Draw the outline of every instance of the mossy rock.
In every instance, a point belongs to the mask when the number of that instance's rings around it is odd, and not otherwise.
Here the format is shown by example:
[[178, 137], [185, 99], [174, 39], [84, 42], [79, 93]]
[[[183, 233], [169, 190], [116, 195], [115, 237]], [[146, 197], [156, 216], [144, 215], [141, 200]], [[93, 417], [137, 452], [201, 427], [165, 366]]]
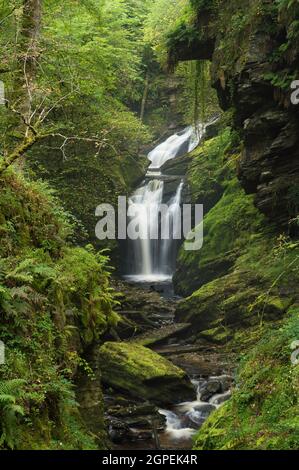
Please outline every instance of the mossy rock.
[[263, 336], [242, 359], [237, 378], [237, 386], [232, 395], [232, 399], [210, 416], [199, 431], [195, 441], [195, 449], [200, 450], [297, 450], [299, 445], [299, 407], [298, 402], [299, 368], [290, 361], [290, 346], [295, 338], [299, 338], [299, 306], [292, 306], [280, 327], [272, 327], [263, 332]]
[[179, 403], [194, 398], [194, 389], [185, 372], [154, 352], [140, 345], [129, 343], [106, 342], [100, 349], [100, 366], [102, 373], [103, 382], [107, 385], [115, 389], [124, 391], [135, 397], [144, 399], [162, 405], [167, 405]]
[[208, 341], [209, 342], [221, 345], [223, 345], [227, 343], [234, 338], [231, 332], [228, 328], [219, 326], [221, 327], [219, 327], [213, 328], [209, 330], [203, 331], [200, 333], [199, 337], [204, 339]]
[[[203, 223], [204, 241], [201, 251], [186, 251], [182, 248], [179, 255], [178, 265], [178, 269], [174, 279], [176, 289], [180, 294], [188, 295], [196, 289], [218, 277], [228, 273], [235, 263], [240, 253], [249, 248], [251, 244], [255, 243], [255, 234], [258, 234], [264, 230], [264, 219], [254, 206], [252, 197], [246, 194], [235, 177], [233, 180], [229, 182], [223, 196], [213, 209], [205, 216]], [[192, 282], [186, 282], [186, 271], [191, 273]]]
[[179, 302], [176, 313], [176, 322], [182, 322], [191, 323], [191, 327], [192, 333], [199, 334], [199, 337], [207, 339], [213, 342], [217, 342], [221, 343], [229, 341], [232, 337], [231, 331], [254, 326], [264, 321], [271, 321], [281, 319], [292, 303], [292, 299], [288, 297], [281, 297], [273, 293], [272, 295], [267, 294], [269, 288], [266, 280], [254, 273], [243, 271], [236, 271], [232, 273], [215, 280], [196, 291], [189, 297]]

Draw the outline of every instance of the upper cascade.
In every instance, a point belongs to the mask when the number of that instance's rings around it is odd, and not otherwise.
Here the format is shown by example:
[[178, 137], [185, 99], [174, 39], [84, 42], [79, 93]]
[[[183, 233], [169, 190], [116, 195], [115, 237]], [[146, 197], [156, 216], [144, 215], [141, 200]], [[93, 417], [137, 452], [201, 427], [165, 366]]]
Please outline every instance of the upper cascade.
[[204, 127], [205, 126], [201, 125], [196, 128], [193, 126], [189, 126], [182, 131], [169, 137], [168, 139], [159, 145], [153, 150], [149, 153], [148, 157], [151, 162], [149, 169], [151, 170], [156, 169], [160, 169], [167, 161], [179, 156], [181, 156], [194, 150], [198, 145], [204, 133]]

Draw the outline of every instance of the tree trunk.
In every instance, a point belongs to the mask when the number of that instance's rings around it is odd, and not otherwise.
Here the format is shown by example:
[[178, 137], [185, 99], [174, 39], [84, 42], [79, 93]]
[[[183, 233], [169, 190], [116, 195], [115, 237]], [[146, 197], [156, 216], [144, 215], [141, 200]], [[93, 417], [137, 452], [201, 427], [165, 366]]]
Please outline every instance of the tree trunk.
[[143, 96], [142, 100], [140, 118], [141, 122], [143, 122], [145, 113], [146, 105], [148, 96], [150, 81], [150, 74], [148, 70], [147, 72], [145, 82], [145, 84]]
[[21, 115], [25, 125], [23, 125], [19, 128], [19, 132], [24, 134], [24, 140], [17, 151], [7, 160], [14, 162], [18, 171], [23, 171], [25, 163], [25, 154], [33, 145], [37, 139], [32, 134], [30, 127], [33, 111], [33, 103], [35, 91], [36, 73], [37, 62], [40, 54], [39, 45], [39, 39], [41, 27], [42, 11], [42, 0], [23, 0], [23, 14], [21, 19], [20, 32], [18, 38], [18, 71], [16, 76], [14, 90], [15, 102], [15, 106]]
[[39, 38], [41, 26], [42, 10], [42, 0], [24, 0], [23, 5], [23, 13], [21, 30], [20, 41], [19, 65], [20, 69], [20, 78], [22, 90], [22, 94], [24, 97], [22, 104], [22, 112], [29, 122], [32, 111], [32, 103], [34, 92], [34, 85], [36, 74], [36, 67], [40, 52], [39, 49]]
[[23, 10], [22, 33], [23, 46], [23, 50], [25, 54], [26, 67], [30, 75], [30, 71], [34, 71], [36, 67], [36, 63], [39, 55], [39, 50], [38, 45], [41, 26], [42, 10], [42, 0], [24, 0]]

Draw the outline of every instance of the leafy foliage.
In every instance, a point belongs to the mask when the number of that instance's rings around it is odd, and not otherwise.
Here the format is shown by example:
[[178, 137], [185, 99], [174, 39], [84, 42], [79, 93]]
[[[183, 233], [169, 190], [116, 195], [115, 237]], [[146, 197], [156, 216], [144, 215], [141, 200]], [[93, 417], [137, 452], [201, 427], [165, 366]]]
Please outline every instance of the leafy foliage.
[[56, 199], [49, 193], [44, 184], [26, 182], [12, 171], [1, 180], [2, 188], [0, 199], [2, 226], [9, 226], [12, 237], [3, 238], [0, 262], [0, 303], [1, 321], [0, 336], [6, 347], [6, 364], [0, 367], [0, 385], [1, 447], [15, 448], [96, 448], [96, 444], [85, 428], [79, 413], [72, 382], [79, 367], [92, 378], [92, 370], [83, 357], [84, 350], [93, 342], [100, 339], [105, 332], [119, 320], [114, 311], [116, 303], [115, 295], [109, 284], [110, 272], [107, 254], [95, 252], [93, 247], [75, 248], [68, 242], [72, 237], [72, 225], [68, 223], [68, 217], [59, 207]]
[[22, 396], [24, 380], [19, 379], [10, 379], [12, 380], [0, 381], [0, 425], [1, 429], [0, 446], [5, 445], [12, 449], [14, 448], [17, 430], [18, 418], [19, 416], [23, 416], [25, 412], [23, 406], [18, 403]]

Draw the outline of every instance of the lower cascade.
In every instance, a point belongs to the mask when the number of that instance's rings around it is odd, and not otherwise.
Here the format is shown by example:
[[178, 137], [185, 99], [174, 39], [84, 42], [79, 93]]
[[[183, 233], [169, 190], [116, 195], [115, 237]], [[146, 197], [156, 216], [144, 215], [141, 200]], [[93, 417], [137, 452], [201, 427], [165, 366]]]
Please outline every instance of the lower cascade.
[[[156, 282], [171, 281], [175, 268], [177, 252], [181, 235], [181, 213], [180, 209], [184, 184], [184, 179], [178, 178], [176, 191], [165, 201], [165, 183], [167, 179], [167, 175], [163, 173], [163, 165], [168, 161], [186, 154], [194, 150], [199, 143], [204, 133], [204, 126], [200, 126], [197, 130], [194, 126], [189, 126], [182, 131], [170, 137], [149, 153], [148, 158], [151, 162], [145, 178], [142, 184], [129, 199], [129, 215], [138, 207], [134, 221], [135, 227], [139, 234], [138, 239], [129, 241], [127, 249], [126, 279], [137, 282]], [[166, 211], [161, 214], [160, 209], [162, 202], [167, 205]], [[163, 217], [163, 226], [168, 229], [166, 234], [161, 229], [161, 217]]]

